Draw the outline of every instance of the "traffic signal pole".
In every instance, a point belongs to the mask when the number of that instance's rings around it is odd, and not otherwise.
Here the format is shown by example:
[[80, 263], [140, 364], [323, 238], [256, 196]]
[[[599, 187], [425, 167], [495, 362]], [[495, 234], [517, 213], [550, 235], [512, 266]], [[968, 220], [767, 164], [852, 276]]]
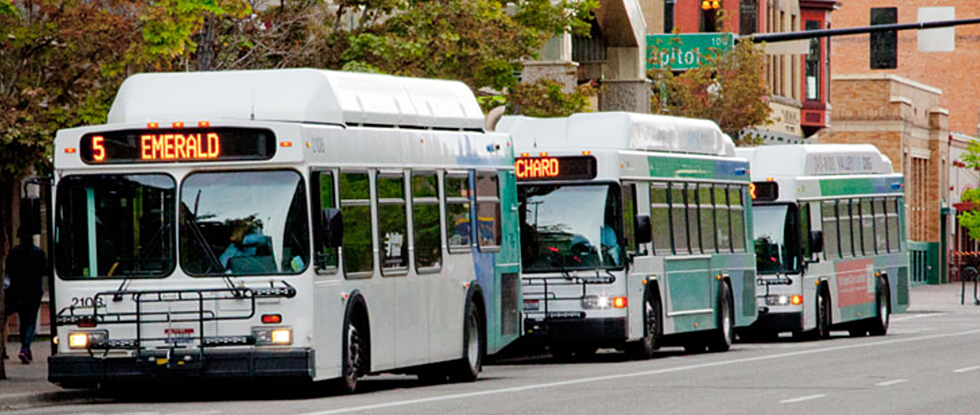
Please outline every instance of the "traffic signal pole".
[[769, 43], [828, 37], [886, 32], [908, 30], [920, 30], [951, 27], [965, 25], [980, 24], [980, 18], [938, 21], [913, 23], [877, 25], [847, 28], [813, 30], [792, 32], [762, 33], [739, 37], [738, 40], [750, 40], [755, 43]]

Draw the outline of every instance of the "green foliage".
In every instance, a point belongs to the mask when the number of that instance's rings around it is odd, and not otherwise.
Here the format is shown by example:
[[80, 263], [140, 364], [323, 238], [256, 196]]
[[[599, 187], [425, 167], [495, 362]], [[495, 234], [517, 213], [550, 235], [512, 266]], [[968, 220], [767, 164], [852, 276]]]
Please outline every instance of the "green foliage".
[[589, 85], [583, 85], [575, 88], [570, 92], [563, 92], [564, 85], [556, 81], [547, 78], [543, 78], [533, 83], [524, 83], [516, 85], [510, 88], [507, 98], [508, 113], [515, 114], [521, 114], [533, 117], [566, 117], [576, 113], [586, 111], [589, 106], [589, 97], [594, 96], [597, 90]]
[[140, 17], [146, 57], [152, 61], [160, 62], [184, 56], [198, 47], [195, 38], [205, 26], [205, 20], [212, 17], [219, 18], [227, 16], [242, 17], [251, 12], [249, 4], [244, 0], [160, 0], [149, 5], [143, 10]]
[[[968, 211], [960, 212], [959, 217], [959, 223], [968, 230], [970, 237], [976, 240], [980, 240], [980, 209], [975, 208]], [[975, 170], [980, 169], [980, 141], [973, 140], [968, 147], [966, 152], [961, 156], [961, 160], [967, 167]], [[961, 201], [980, 205], [980, 189], [971, 189], [964, 190], [961, 196]]]
[[[704, 56], [705, 63], [701, 67], [683, 72], [674, 72], [665, 64], [663, 68], [650, 70], [648, 75], [653, 81], [651, 107], [652, 113], [714, 120], [723, 131], [733, 137], [738, 137], [740, 132], [747, 128], [769, 124], [771, 110], [767, 102], [767, 93], [764, 78], [764, 55], [761, 48], [748, 41], [737, 42], [733, 49], [726, 53], [720, 52]], [[656, 61], [661, 55], [657, 49], [651, 54]], [[738, 144], [752, 144], [749, 142], [736, 140]]]

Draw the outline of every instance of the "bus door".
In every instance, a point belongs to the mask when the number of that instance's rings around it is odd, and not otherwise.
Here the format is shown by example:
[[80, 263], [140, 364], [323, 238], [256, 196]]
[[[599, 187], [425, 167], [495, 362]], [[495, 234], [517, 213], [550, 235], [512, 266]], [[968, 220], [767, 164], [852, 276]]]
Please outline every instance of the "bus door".
[[[649, 187], [648, 183], [624, 182], [621, 187], [623, 212], [622, 217], [624, 244], [627, 254], [627, 286], [629, 326], [629, 339], [640, 338], [644, 336], [644, 302], [648, 287], [646, 280], [656, 278], [654, 260], [649, 242], [643, 242], [641, 232], [652, 233], [650, 222], [650, 198]], [[646, 222], [645, 226], [640, 224]]]
[[672, 183], [669, 188], [671, 235], [674, 256], [665, 259], [664, 269], [665, 275], [663, 288], [666, 292], [665, 317], [673, 322], [674, 332], [680, 333], [713, 327], [716, 323], [714, 317], [715, 294], [711, 261], [711, 254], [702, 254], [701, 243], [699, 212], [697, 208], [697, 188], [695, 184]]

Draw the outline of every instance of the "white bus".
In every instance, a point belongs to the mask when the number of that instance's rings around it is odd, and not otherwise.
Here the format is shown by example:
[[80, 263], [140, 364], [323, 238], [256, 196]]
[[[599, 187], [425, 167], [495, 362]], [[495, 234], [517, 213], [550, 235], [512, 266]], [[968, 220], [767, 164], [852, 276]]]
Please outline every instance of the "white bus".
[[55, 141], [55, 248], [57, 354], [50, 359], [50, 381], [67, 385], [173, 378], [276, 378], [306, 381], [336, 379], [341, 388], [352, 391], [363, 374], [383, 372], [413, 373], [430, 380], [472, 381], [480, 372], [483, 357], [501, 349], [520, 335], [519, 247], [512, 145], [507, 135], [484, 132], [484, 116], [471, 92], [463, 83], [301, 69], [297, 70], [146, 74], [133, 76], [123, 84], [110, 111], [107, 124], [60, 130]]
[[648, 358], [659, 345], [681, 345], [691, 352], [729, 349], [736, 328], [750, 325], [756, 318], [754, 258], [750, 249], [752, 216], [748, 196], [747, 161], [736, 158], [732, 141], [711, 121], [628, 113], [589, 113], [551, 119], [504, 117], [499, 130], [511, 133], [515, 143], [519, 206], [521, 225], [525, 335], [531, 344], [544, 343], [557, 358], [585, 357], [602, 348], [624, 349], [637, 358]]
[[758, 284], [757, 298], [760, 315], [756, 323], [745, 333], [747, 337], [772, 338], [781, 332], [791, 332], [795, 337], [816, 339], [828, 336], [831, 330], [847, 330], [854, 336], [887, 334], [890, 313], [904, 312], [909, 306], [908, 257], [904, 233], [903, 176], [893, 172], [891, 162], [872, 145], [785, 145], [740, 149], [736, 152], [750, 161], [753, 189]]

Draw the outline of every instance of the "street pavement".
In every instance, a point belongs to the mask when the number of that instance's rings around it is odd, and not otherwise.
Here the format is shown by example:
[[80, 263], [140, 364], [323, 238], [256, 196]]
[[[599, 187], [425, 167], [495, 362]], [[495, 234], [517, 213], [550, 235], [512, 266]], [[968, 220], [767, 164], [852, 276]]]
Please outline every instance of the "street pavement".
[[[849, 338], [845, 332], [835, 333], [832, 339], [813, 342], [794, 342], [787, 338], [769, 343], [738, 343], [727, 353], [684, 354], [681, 349], [667, 348], [649, 361], [630, 361], [610, 350], [582, 363], [556, 363], [545, 356], [509, 360], [486, 367], [478, 381], [466, 384], [422, 385], [413, 377], [387, 375], [363, 379], [361, 392], [351, 396], [331, 396], [321, 388], [309, 392], [272, 383], [258, 386], [174, 385], [154, 391], [128, 391], [122, 395], [104, 395], [95, 400], [11, 411], [10, 414], [234, 414], [423, 414], [463, 413], [470, 414], [551, 413], [591, 415], [617, 413], [696, 414], [792, 413], [797, 414], [980, 414], [980, 308], [969, 302], [961, 307], [958, 285], [916, 287], [911, 294], [913, 306], [909, 313], [893, 316], [890, 332], [886, 337]], [[0, 399], [7, 384], [0, 380]]]

